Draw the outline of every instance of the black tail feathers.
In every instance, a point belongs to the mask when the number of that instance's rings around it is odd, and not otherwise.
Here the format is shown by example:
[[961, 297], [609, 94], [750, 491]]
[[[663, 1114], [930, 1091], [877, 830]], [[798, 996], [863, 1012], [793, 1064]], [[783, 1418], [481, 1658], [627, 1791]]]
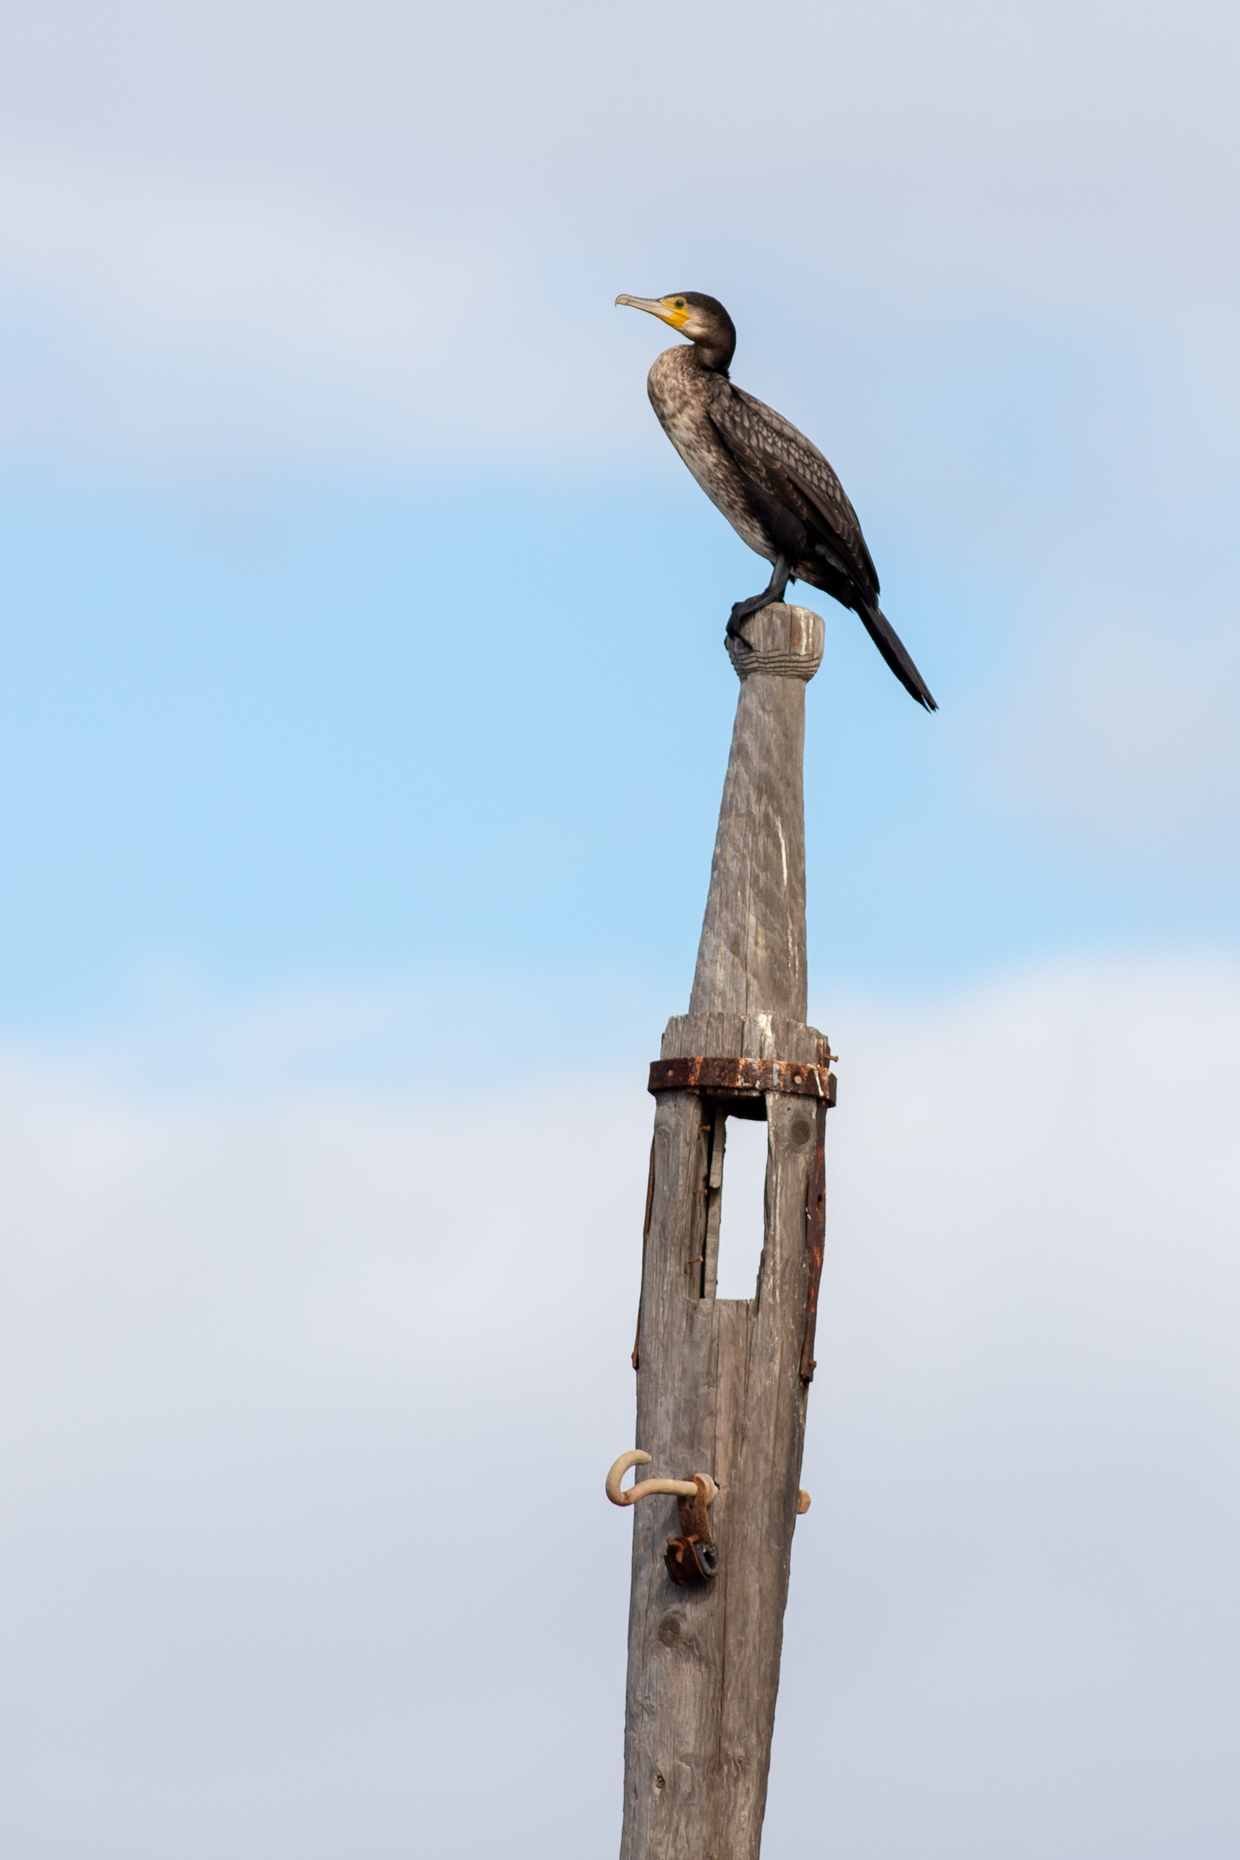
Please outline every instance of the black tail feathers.
[[929, 711], [937, 710], [937, 705], [913, 661], [893, 628], [879, 607], [875, 605], [866, 610], [860, 610], [860, 616], [871, 638], [888, 666], [911, 696]]

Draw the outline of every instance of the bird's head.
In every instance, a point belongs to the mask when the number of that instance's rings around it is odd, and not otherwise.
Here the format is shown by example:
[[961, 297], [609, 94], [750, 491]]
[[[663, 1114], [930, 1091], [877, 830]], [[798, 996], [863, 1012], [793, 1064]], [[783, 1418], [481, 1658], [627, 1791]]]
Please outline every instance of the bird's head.
[[623, 294], [616, 297], [616, 304], [635, 307], [661, 319], [693, 342], [703, 363], [714, 370], [726, 372], [734, 352], [736, 341], [735, 325], [723, 305], [711, 296], [695, 292], [678, 292], [654, 300]]

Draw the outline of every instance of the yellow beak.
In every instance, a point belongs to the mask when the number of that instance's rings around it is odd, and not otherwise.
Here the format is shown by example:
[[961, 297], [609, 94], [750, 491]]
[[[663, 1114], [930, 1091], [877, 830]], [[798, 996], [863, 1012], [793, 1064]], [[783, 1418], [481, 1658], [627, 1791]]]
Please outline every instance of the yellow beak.
[[675, 298], [646, 299], [622, 293], [615, 300], [616, 306], [625, 305], [637, 308], [655, 316], [677, 330], [681, 329], [689, 319], [690, 311], [682, 303], [678, 306]]

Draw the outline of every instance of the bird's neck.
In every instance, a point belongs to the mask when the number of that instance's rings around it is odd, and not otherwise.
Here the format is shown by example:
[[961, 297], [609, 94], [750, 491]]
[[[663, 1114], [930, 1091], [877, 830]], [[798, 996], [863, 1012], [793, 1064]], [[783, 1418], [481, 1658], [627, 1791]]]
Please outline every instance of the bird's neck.
[[729, 345], [723, 342], [712, 345], [708, 339], [702, 339], [692, 343], [691, 354], [691, 362], [703, 372], [728, 377], [729, 366], [734, 350], [734, 344]]

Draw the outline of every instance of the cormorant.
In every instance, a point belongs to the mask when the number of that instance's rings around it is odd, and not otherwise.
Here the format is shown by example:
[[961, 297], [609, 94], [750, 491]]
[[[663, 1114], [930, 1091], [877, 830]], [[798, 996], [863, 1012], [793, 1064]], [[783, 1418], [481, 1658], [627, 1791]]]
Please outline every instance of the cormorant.
[[748, 545], [774, 565], [767, 589], [733, 606], [726, 633], [747, 643], [742, 629], [745, 619], [770, 603], [782, 601], [788, 580], [804, 580], [856, 611], [887, 664], [909, 693], [929, 711], [938, 707], [908, 653], [878, 605], [879, 581], [855, 512], [830, 464], [811, 442], [778, 413], [729, 381], [728, 371], [736, 343], [735, 325], [723, 305], [704, 293], [682, 292], [652, 300], [621, 294], [615, 303], [646, 310], [688, 338], [692, 346], [671, 348], [658, 356], [648, 374], [648, 394], [661, 424], [695, 479]]

